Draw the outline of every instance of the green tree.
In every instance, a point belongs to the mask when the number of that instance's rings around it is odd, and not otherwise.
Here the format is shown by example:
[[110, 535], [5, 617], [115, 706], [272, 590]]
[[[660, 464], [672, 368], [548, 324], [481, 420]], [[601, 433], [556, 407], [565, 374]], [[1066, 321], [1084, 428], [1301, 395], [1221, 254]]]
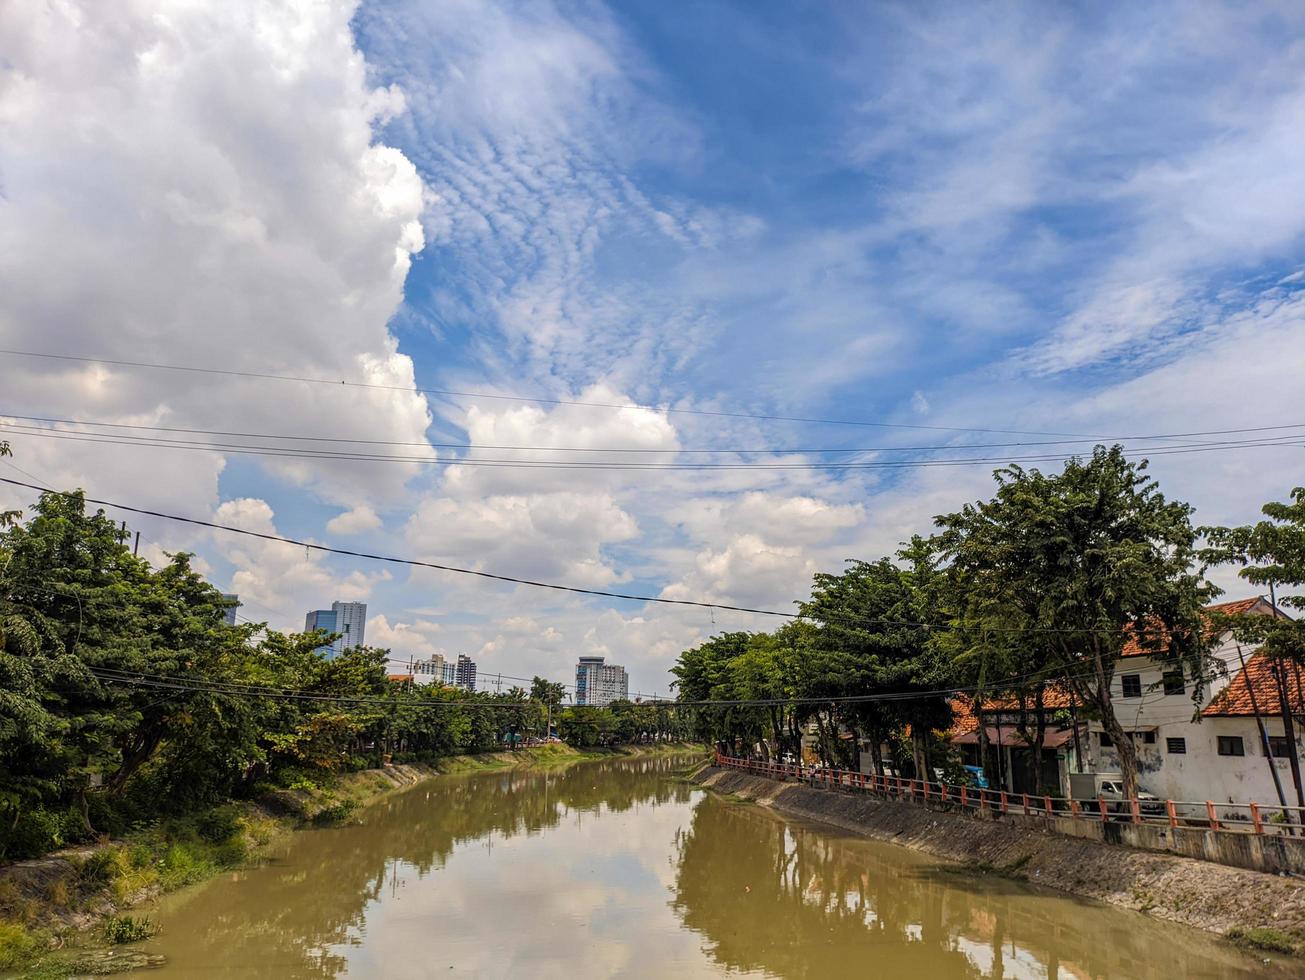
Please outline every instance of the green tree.
[[[1241, 565], [1239, 575], [1251, 583], [1267, 587], [1276, 605], [1305, 611], [1305, 487], [1296, 487], [1287, 502], [1268, 502], [1261, 510], [1267, 519], [1245, 526], [1200, 528], [1209, 545], [1202, 555], [1212, 563]], [[1293, 707], [1289, 693], [1288, 674], [1294, 674], [1298, 688], [1300, 672], [1305, 662], [1305, 618], [1294, 619], [1278, 615], [1237, 617], [1218, 624], [1232, 629], [1238, 640], [1262, 645], [1263, 654], [1272, 660], [1289, 752], [1289, 758], [1299, 805], [1305, 806], [1305, 793], [1294, 735]]]
[[1126, 641], [1131, 637], [1155, 655], [1183, 667], [1199, 688], [1207, 681], [1209, 637], [1202, 608], [1216, 593], [1197, 564], [1196, 536], [1188, 504], [1164, 499], [1143, 463], [1129, 463], [1120, 447], [1097, 447], [1090, 460], [1070, 459], [1061, 473], [1049, 475], [1015, 466], [996, 470], [996, 496], [938, 518], [937, 548], [962, 575], [968, 601], [964, 615], [1029, 637], [1034, 665], [1050, 661], [1081, 702], [1093, 707], [1116, 746], [1127, 794], [1134, 795], [1137, 787], [1136, 748], [1115, 714], [1110, 687]]

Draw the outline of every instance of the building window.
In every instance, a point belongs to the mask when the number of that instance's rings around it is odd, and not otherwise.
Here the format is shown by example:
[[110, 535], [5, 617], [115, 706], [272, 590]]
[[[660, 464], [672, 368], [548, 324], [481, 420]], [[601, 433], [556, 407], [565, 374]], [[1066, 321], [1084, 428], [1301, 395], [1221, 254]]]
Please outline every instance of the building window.
[[1122, 676], [1122, 687], [1123, 697], [1128, 698], [1140, 697], [1142, 692], [1140, 675], [1136, 674], [1127, 674]]
[[1243, 740], [1241, 736], [1218, 736], [1218, 754], [1221, 756], [1245, 756]]
[[1181, 667], [1165, 673], [1163, 679], [1163, 687], [1165, 695], [1181, 695], [1185, 694], [1185, 685], [1183, 672]]
[[1101, 748], [1113, 747], [1113, 742], [1109, 734], [1104, 731], [1099, 733], [1099, 740]]
[[1289, 758], [1289, 749], [1288, 740], [1283, 736], [1269, 736], [1268, 738], [1270, 753], [1273, 758]]
[[1166, 746], [1168, 754], [1186, 754], [1186, 747], [1185, 738], [1181, 737], [1168, 737], [1166, 740]]
[[1143, 744], [1152, 745], [1156, 744], [1156, 732], [1153, 730], [1146, 730], [1148, 731], [1136, 732], [1131, 733], [1135, 741], [1140, 740]]

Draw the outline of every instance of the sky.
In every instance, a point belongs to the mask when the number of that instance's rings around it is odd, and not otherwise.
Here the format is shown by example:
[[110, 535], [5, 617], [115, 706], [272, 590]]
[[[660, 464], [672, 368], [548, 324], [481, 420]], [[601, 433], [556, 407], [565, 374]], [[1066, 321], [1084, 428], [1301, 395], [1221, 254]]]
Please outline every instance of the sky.
[[[1305, 480], [1305, 7], [1292, 3], [1013, 4], [549, 2], [264, 0], [0, 0], [0, 348], [88, 361], [0, 353], [0, 434], [14, 449], [0, 475], [144, 508], [340, 547], [593, 589], [791, 611], [817, 572], [890, 554], [939, 515], [991, 494], [993, 464], [885, 466], [888, 462], [1067, 454], [1115, 439], [1147, 456], [1165, 494], [1191, 502], [1197, 523], [1245, 522]], [[215, 584], [242, 597], [241, 616], [287, 630], [336, 598], [369, 603], [367, 639], [401, 659], [470, 653], [484, 675], [570, 677], [577, 655], [604, 655], [629, 669], [632, 691], [665, 693], [676, 654], [719, 631], [773, 629], [767, 617], [561, 593], [352, 558], [156, 519], [132, 518], [151, 561], [185, 549]], [[284, 454], [285, 446], [371, 454], [367, 460]], [[1216, 449], [1193, 444], [1271, 436], [1286, 444]], [[35, 492], [0, 484], [0, 506], [30, 505]], [[1174, 435], [1293, 425], [1242, 435]], [[582, 460], [607, 467], [503, 465]], [[1252, 591], [1220, 571], [1230, 595]]]

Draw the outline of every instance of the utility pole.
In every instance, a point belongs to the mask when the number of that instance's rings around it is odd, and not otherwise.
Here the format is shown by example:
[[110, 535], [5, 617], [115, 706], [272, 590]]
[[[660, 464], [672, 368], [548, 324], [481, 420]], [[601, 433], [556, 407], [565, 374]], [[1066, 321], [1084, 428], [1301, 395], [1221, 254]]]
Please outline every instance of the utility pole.
[[[1293, 719], [1284, 676], [1285, 671], [1281, 656], [1275, 656], [1273, 660], [1275, 676], [1279, 692], [1279, 697], [1289, 761], [1299, 808], [1305, 808], [1305, 789], [1302, 785], [1301, 769], [1296, 744]], [[1274, 583], [1270, 583], [1270, 603], [1275, 621], [1278, 615]]]
[[1253, 682], [1247, 670], [1247, 665], [1239, 642], [1236, 646], [1242, 669], [1242, 676], [1246, 678], [1247, 687], [1267, 761], [1279, 801], [1283, 808], [1283, 817], [1286, 822], [1291, 823], [1290, 818], [1286, 811], [1287, 801], [1271, 748], [1268, 734], [1258, 704]]

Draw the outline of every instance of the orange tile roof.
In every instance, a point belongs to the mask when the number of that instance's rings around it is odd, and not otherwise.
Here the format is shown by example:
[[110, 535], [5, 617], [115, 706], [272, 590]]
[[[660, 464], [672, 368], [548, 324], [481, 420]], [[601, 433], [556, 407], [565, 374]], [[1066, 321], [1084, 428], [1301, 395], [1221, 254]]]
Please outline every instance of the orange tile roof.
[[978, 730], [978, 721], [973, 711], [973, 700], [967, 696], [958, 694], [952, 697], [949, 703], [953, 714], [953, 723], [949, 733], [954, 737], [970, 733]]
[[[1273, 660], [1260, 652], [1256, 652], [1249, 659], [1244, 670], [1240, 670], [1226, 688], [1216, 695], [1202, 712], [1205, 717], [1254, 715], [1256, 704], [1263, 715], [1281, 714], [1280, 692]], [[1305, 676], [1292, 662], [1284, 662], [1284, 679], [1290, 708], [1294, 714], [1305, 714]]]
[[[1245, 615], [1257, 612], [1268, 615], [1272, 613], [1272, 607], [1261, 595], [1249, 598], [1214, 604], [1205, 607], [1205, 612], [1229, 615]], [[1161, 637], [1161, 644], [1157, 647], [1143, 646], [1131, 628], [1126, 630], [1127, 637], [1121, 653], [1121, 657], [1141, 656], [1163, 654], [1167, 648], [1166, 637]], [[1278, 615], [1284, 615], [1280, 609]], [[1262, 605], [1263, 609], [1256, 609]]]
[[415, 679], [413, 674], [387, 674], [387, 681], [394, 683], [411, 683]]
[[[1071, 708], [1073, 702], [1071, 693], [1061, 685], [1053, 682], [1048, 684], [1043, 694], [1043, 704], [1044, 710], [1059, 710]], [[985, 701], [983, 708], [984, 712], [991, 711], [1006, 711], [1019, 710], [1019, 699], [1015, 697], [1003, 697]], [[1034, 705], [1030, 697], [1026, 702], [1030, 710]]]

